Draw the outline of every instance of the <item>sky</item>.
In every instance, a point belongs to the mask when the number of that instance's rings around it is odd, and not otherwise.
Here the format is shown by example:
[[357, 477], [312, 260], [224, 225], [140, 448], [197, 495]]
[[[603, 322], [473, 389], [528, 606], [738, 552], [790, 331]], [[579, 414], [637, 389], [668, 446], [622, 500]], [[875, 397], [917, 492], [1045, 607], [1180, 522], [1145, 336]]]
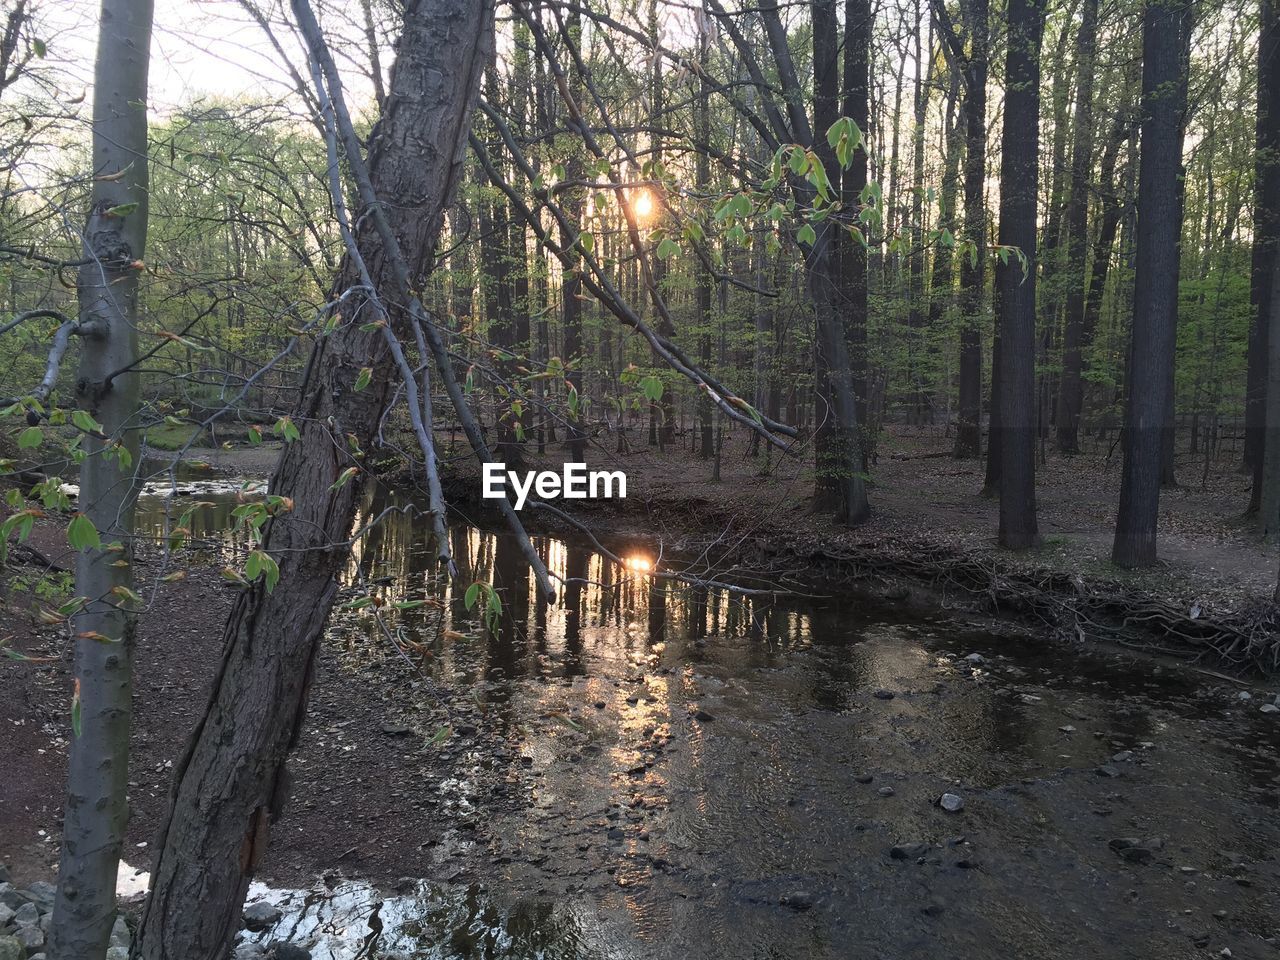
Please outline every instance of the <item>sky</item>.
[[[285, 96], [292, 90], [287, 71], [264, 34], [235, 0], [156, 0], [150, 75], [150, 108], [158, 116], [203, 97], [219, 98], [249, 96], [259, 99]], [[78, 86], [77, 92], [91, 86], [92, 67], [97, 38], [98, 4], [92, 0], [43, 0], [37, 3], [37, 35], [47, 43], [49, 59], [66, 65], [67, 87]], [[298, 57], [295, 62], [302, 67], [301, 53], [288, 35], [280, 33], [281, 43]]]

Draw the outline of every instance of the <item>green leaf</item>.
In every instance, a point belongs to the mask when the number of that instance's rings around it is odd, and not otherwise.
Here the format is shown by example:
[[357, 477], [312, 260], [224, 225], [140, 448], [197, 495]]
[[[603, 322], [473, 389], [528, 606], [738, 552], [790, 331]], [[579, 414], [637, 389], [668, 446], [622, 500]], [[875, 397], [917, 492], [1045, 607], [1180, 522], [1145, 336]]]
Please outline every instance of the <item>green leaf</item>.
[[134, 213], [139, 207], [139, 202], [132, 202], [113, 206], [105, 211], [105, 216], [110, 217], [122, 218]]
[[474, 608], [483, 584], [475, 581], [467, 590], [464, 596], [464, 605], [469, 610]]
[[18, 445], [19, 449], [33, 449], [39, 447], [43, 441], [44, 437], [43, 432], [40, 427], [32, 426], [25, 429], [19, 434], [18, 441]]
[[358, 467], [352, 466], [343, 471], [330, 487], [330, 490], [336, 490], [341, 488], [347, 484], [359, 471]]
[[90, 519], [84, 513], [77, 513], [70, 522], [67, 529], [67, 538], [71, 546], [77, 550], [84, 550], [89, 548], [100, 549], [102, 545], [98, 530]]
[[47, 54], [47, 46], [45, 42], [38, 38], [32, 38], [32, 47], [35, 54], [39, 59], [44, 59]]
[[797, 233], [797, 242], [811, 246], [815, 244], [817, 239], [815, 229], [809, 224], [804, 224]]
[[679, 246], [676, 242], [669, 238], [664, 238], [658, 246], [656, 254], [661, 259], [667, 259], [678, 254], [680, 250]]
[[363, 391], [368, 386], [371, 381], [373, 371], [371, 367], [363, 367], [360, 371], [354, 385], [355, 392]]
[[279, 419], [275, 425], [275, 431], [278, 435], [283, 436], [286, 442], [292, 442], [300, 439], [300, 431], [296, 425], [289, 416], [284, 416]]
[[71, 711], [71, 723], [74, 736], [78, 739], [81, 735], [82, 729], [82, 706], [79, 685], [79, 681], [77, 681], [73, 697]]
[[86, 411], [77, 409], [72, 412], [71, 416], [73, 424], [79, 429], [87, 433], [102, 433], [102, 426]]

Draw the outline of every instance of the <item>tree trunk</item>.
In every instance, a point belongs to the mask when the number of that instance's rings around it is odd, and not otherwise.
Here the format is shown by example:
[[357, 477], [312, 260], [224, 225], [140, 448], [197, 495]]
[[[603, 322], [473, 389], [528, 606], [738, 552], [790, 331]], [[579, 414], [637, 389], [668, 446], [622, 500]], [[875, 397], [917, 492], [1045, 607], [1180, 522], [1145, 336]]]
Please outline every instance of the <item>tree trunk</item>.
[[[285, 758], [299, 737], [315, 655], [349, 550], [348, 538], [361, 483], [334, 483], [353, 467], [360, 470], [360, 451], [369, 446], [393, 392], [394, 361], [381, 331], [361, 329], [373, 316], [367, 304], [342, 309], [342, 322], [316, 345], [308, 366], [297, 421], [302, 436], [284, 449], [269, 492], [292, 499], [293, 509], [273, 517], [265, 529], [263, 548], [279, 562], [279, 588], [271, 593], [260, 580], [240, 595], [226, 624], [223, 658], [205, 714], [177, 766], [171, 810], [157, 841], [151, 893], [139, 932], [137, 955], [145, 960], [224, 960], [237, 928], [248, 883], [266, 847], [269, 825], [289, 794]], [[386, 290], [393, 326], [403, 328], [408, 282], [418, 282], [430, 269], [443, 215], [463, 175], [469, 120], [483, 70], [493, 53], [492, 6], [487, 0], [422, 0], [407, 5], [384, 113], [370, 140], [368, 165], [374, 192], [393, 201], [382, 205], [389, 233], [378, 230], [379, 217], [361, 216], [355, 238], [377, 290]], [[348, 256], [334, 284], [335, 296], [361, 283], [357, 265]], [[352, 387], [366, 366], [373, 374], [364, 391]], [[297, 16], [314, 26], [309, 9], [296, 1]], [[433, 346], [437, 369], [448, 370], [447, 358]], [[394, 240], [408, 254], [408, 269], [396, 250], [387, 247]]]
[[1268, 338], [1269, 349], [1266, 409], [1263, 482], [1261, 498], [1260, 523], [1264, 537], [1274, 539], [1280, 536], [1280, 257], [1273, 257]]
[[[144, 257], [148, 216], [147, 109], [148, 69], [153, 10], [151, 0], [103, 0], [100, 14], [92, 134], [93, 187], [83, 255], [92, 262], [80, 269], [78, 284], [82, 352], [76, 383], [77, 404], [97, 421], [106, 440], [84, 433], [85, 459], [80, 467], [80, 508], [98, 532], [102, 545], [81, 550], [76, 562], [75, 593], [91, 599], [74, 618], [76, 693], [58, 883], [47, 956], [58, 960], [104, 957], [115, 918], [117, 869], [126, 825], [132, 659], [135, 623], [131, 607], [132, 563], [116, 566], [116, 561], [133, 558], [107, 549], [114, 542], [132, 545], [138, 442], [135, 428], [140, 395], [138, 374], [128, 369], [136, 362], [139, 271], [133, 264]], [[123, 215], [112, 212], [133, 204], [133, 211]]]
[[1088, 199], [1093, 137], [1092, 85], [1096, 56], [1098, 0], [1083, 0], [1082, 19], [1076, 43], [1077, 81], [1070, 179], [1070, 194], [1066, 216], [1067, 245], [1065, 325], [1057, 423], [1057, 442], [1060, 452], [1074, 454], [1079, 452], [1078, 434], [1083, 400], [1083, 335], [1086, 289], [1086, 255], [1088, 244]]
[[986, 226], [985, 190], [986, 174], [986, 89], [988, 69], [988, 0], [973, 0], [964, 8], [968, 10], [969, 49], [965, 69], [965, 101], [966, 155], [964, 174], [964, 241], [972, 248], [961, 257], [960, 281], [961, 285], [960, 306], [962, 327], [960, 337], [958, 414], [955, 455], [959, 459], [976, 459], [981, 452], [982, 349], [980, 332], [985, 298]]
[[1036, 436], [1035, 397], [1037, 238], [1036, 222], [1038, 179], [1040, 50], [1045, 14], [1044, 0], [1010, 0], [1008, 11], [1009, 35], [1006, 74], [1006, 96], [1001, 165], [1000, 244], [1020, 250], [1026, 262], [1008, 254], [997, 268], [1000, 324], [1000, 504], [999, 543], [1006, 548], [1025, 549], [1039, 543], [1035, 501], [1035, 456]]
[[[581, 255], [574, 236], [561, 236], [561, 243], [571, 249], [572, 263], [562, 271], [561, 294], [565, 360], [570, 366], [567, 377], [571, 399], [568, 413], [567, 439], [571, 462], [583, 462], [585, 454], [585, 435], [581, 423], [582, 404], [585, 399], [583, 392], [583, 366], [585, 362], [582, 334], [582, 304]], [[582, 91], [577, 71], [570, 71], [568, 95], [573, 102], [567, 120], [571, 130], [575, 130], [581, 119]], [[576, 191], [568, 191], [562, 204], [562, 208], [573, 230], [580, 230], [582, 223], [582, 201]], [[582, 158], [584, 148], [571, 150], [565, 164], [567, 180], [574, 181], [581, 179], [583, 174]], [[566, 17], [567, 37], [576, 45], [581, 41], [581, 14], [575, 10]]]
[[[839, 245], [840, 258], [841, 296], [844, 312], [842, 322], [851, 365], [851, 372], [864, 466], [867, 446], [872, 440], [868, 427], [867, 378], [868, 262], [867, 246], [847, 236]], [[843, 115], [854, 121], [865, 136], [868, 132], [869, 112], [869, 56], [873, 18], [869, 0], [846, 0], [843, 91]], [[862, 193], [868, 182], [868, 157], [865, 140], [852, 155], [850, 165], [843, 175], [843, 202], [852, 210], [860, 207]]]
[[1112, 560], [1122, 567], [1143, 567], [1155, 564], [1161, 464], [1161, 432], [1168, 406], [1175, 346], [1176, 281], [1180, 242], [1178, 187], [1182, 154], [1182, 115], [1181, 100], [1184, 36], [1190, 25], [1188, 0], [1160, 3], [1149, 0], [1143, 16], [1143, 100], [1133, 321], [1125, 428], [1126, 438], [1120, 500]]
[[1255, 310], [1248, 347], [1247, 387], [1244, 462], [1254, 475], [1251, 509], [1257, 509], [1260, 503], [1264, 454], [1264, 395], [1267, 389], [1268, 332], [1271, 314], [1271, 275], [1280, 242], [1280, 14], [1275, 0], [1261, 0], [1256, 131], [1254, 225], [1251, 296]]

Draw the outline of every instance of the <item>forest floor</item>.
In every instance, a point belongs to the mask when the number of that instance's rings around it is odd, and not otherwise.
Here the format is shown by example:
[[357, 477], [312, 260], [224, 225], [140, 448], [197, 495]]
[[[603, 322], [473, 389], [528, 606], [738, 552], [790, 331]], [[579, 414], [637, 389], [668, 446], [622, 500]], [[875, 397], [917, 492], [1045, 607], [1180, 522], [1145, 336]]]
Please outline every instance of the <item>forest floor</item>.
[[[1121, 467], [1119, 455], [1089, 454], [1065, 457], [1050, 449], [1037, 467], [1037, 507], [1042, 546], [1017, 554], [997, 546], [998, 499], [982, 495], [984, 460], [956, 460], [949, 455], [951, 441], [940, 428], [886, 427], [869, 489], [871, 520], [851, 530], [834, 526], [827, 514], [811, 509], [812, 473], [810, 462], [775, 455], [766, 471], [764, 457], [750, 457], [745, 433], [725, 436], [720, 481], [712, 480], [713, 463], [689, 451], [690, 437], [681, 438], [664, 452], [645, 446], [621, 455], [590, 448], [586, 458], [593, 468], [623, 469], [629, 484], [626, 503], [602, 501], [573, 504], [574, 512], [583, 517], [632, 517], [634, 530], [676, 545], [716, 533], [724, 550], [736, 542], [756, 538], [850, 552], [873, 545], [946, 545], [957, 552], [995, 559], [1005, 568], [1063, 571], [1112, 581], [1160, 598], [1222, 614], [1231, 613], [1272, 597], [1280, 554], [1266, 546], [1243, 514], [1249, 499], [1250, 481], [1234, 464], [1214, 463], [1204, 485], [1200, 458], [1185, 457], [1178, 467], [1179, 486], [1161, 491], [1158, 567], [1143, 571], [1124, 571], [1110, 562]], [[564, 452], [553, 447], [546, 457], [531, 462], [560, 463]], [[466, 461], [454, 461], [468, 478], [472, 469]]]

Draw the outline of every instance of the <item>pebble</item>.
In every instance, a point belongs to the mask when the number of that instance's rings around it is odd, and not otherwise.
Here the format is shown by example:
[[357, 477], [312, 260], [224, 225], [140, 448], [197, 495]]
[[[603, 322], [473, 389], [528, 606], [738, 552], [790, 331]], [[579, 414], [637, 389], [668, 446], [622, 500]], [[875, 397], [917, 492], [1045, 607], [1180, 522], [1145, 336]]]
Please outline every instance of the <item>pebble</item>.
[[986, 660], [984, 656], [975, 652], [966, 656], [965, 659], [969, 664], [980, 665], [985, 664]]
[[889, 786], [883, 786], [878, 789], [878, 794], [883, 797], [891, 797], [895, 795], [895, 792], [893, 788]]
[[272, 960], [311, 960], [310, 952], [296, 945], [284, 942], [277, 942], [268, 949], [266, 956]]
[[939, 805], [945, 810], [952, 813], [959, 812], [964, 809], [965, 803], [964, 799], [958, 795], [951, 793], [944, 793], [939, 800]]
[[813, 906], [815, 899], [813, 895], [809, 892], [800, 890], [801, 891], [791, 891], [781, 896], [779, 901], [781, 905], [789, 907], [794, 910], [803, 912], [809, 910]]
[[714, 716], [702, 709], [698, 709], [693, 714], [694, 719], [700, 722], [709, 722], [715, 720]]
[[1259, 709], [1260, 712], [1267, 714], [1271, 714], [1280, 712], [1280, 707], [1273, 703], [1271, 703], [1262, 705]]
[[876, 699], [885, 700], [892, 700], [895, 696], [895, 692], [885, 689], [878, 689], [874, 691], [873, 695]]
[[272, 903], [265, 901], [258, 901], [245, 908], [242, 919], [246, 928], [251, 931], [258, 932], [264, 930], [278, 922], [282, 916], [282, 911]]
[[1102, 777], [1111, 778], [1119, 777], [1121, 774], [1119, 770], [1109, 764], [1105, 764], [1095, 768], [1095, 774]]

